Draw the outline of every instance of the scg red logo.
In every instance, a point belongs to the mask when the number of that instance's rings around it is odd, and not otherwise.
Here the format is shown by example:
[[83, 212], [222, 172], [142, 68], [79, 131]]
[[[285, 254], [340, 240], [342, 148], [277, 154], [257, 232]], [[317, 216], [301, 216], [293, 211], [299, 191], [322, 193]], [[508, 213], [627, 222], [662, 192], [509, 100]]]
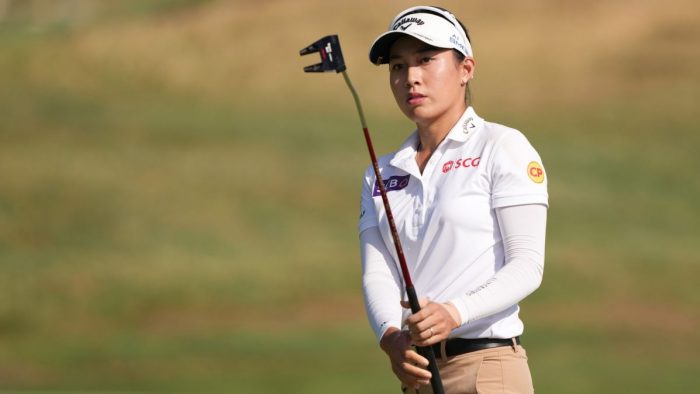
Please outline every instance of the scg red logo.
[[443, 164], [442, 173], [446, 173], [454, 169], [465, 168], [478, 167], [480, 161], [480, 157], [475, 158], [471, 158], [457, 159], [456, 161], [450, 160]]

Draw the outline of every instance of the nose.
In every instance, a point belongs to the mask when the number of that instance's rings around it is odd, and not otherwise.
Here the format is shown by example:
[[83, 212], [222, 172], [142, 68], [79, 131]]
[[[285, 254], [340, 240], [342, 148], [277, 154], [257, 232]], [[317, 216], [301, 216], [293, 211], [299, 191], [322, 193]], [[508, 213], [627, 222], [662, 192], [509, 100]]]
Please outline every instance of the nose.
[[420, 69], [419, 67], [409, 66], [410, 67], [407, 67], [406, 84], [406, 88], [407, 86], [409, 88], [420, 84]]

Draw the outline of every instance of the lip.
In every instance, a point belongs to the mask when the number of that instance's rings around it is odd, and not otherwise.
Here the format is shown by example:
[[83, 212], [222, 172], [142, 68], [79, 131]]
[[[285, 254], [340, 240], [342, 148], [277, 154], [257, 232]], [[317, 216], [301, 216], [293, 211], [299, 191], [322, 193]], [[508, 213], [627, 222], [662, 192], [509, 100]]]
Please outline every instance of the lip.
[[412, 92], [408, 94], [408, 96], [406, 102], [411, 105], [417, 105], [423, 102], [424, 100], [427, 96], [424, 95], [420, 93], [414, 92]]

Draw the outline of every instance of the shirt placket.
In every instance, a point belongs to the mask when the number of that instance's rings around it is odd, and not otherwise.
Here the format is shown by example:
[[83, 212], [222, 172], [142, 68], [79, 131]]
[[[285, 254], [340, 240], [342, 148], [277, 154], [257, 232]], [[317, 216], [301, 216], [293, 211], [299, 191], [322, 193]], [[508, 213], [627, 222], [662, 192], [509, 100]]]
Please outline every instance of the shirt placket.
[[442, 143], [436, 150], [427, 162], [421, 177], [421, 192], [416, 200], [415, 207], [415, 221], [418, 232], [418, 237], [422, 237], [426, 228], [425, 223], [429, 212], [428, 211], [432, 203], [432, 193], [434, 181], [434, 177], [437, 176], [436, 169], [444, 153], [444, 148]]

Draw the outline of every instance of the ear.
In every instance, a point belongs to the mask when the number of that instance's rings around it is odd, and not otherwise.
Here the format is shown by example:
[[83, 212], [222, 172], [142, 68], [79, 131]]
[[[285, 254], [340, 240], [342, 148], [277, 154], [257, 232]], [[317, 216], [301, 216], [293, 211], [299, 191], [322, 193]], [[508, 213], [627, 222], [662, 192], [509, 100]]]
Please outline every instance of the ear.
[[475, 61], [472, 57], [467, 57], [460, 63], [460, 70], [462, 74], [462, 80], [466, 82], [474, 78], [475, 65]]

